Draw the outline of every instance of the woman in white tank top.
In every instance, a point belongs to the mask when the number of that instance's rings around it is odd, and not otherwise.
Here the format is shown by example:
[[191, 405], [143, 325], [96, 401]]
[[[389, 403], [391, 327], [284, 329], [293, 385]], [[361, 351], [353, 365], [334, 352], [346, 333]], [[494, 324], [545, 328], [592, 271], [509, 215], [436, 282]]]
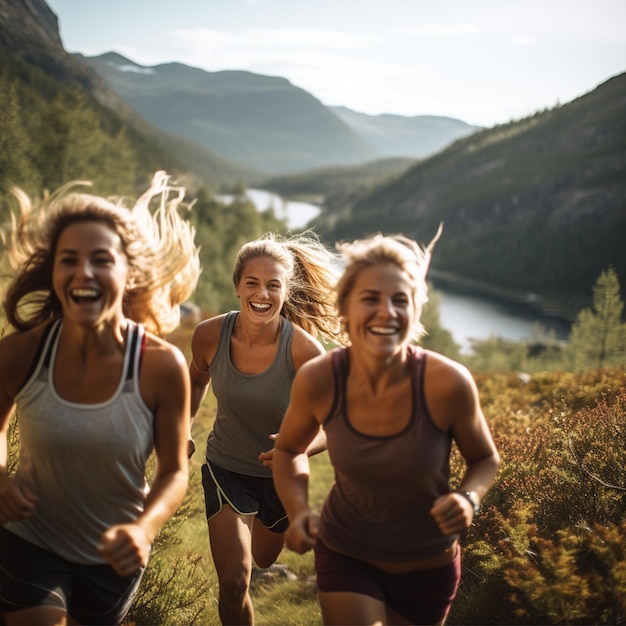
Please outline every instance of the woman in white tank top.
[[[0, 340], [0, 609], [6, 623], [56, 624], [61, 623], [120, 623], [128, 610], [148, 560], [151, 544], [161, 527], [173, 514], [184, 497], [188, 479], [187, 445], [190, 387], [183, 353], [157, 336], [173, 329], [178, 323], [178, 304], [194, 290], [199, 269], [193, 229], [177, 215], [183, 191], [170, 185], [168, 175], [158, 172], [149, 190], [130, 208], [93, 195], [75, 192], [71, 184], [32, 208], [27, 197], [17, 190], [21, 212], [8, 244], [9, 257], [16, 272], [4, 299], [5, 316], [15, 330]], [[21, 452], [15, 473], [7, 474], [7, 429], [15, 407], [20, 417]], [[157, 462], [151, 486], [145, 480], [145, 463], [154, 448]], [[148, 206], [152, 198], [162, 202], [155, 214]]]

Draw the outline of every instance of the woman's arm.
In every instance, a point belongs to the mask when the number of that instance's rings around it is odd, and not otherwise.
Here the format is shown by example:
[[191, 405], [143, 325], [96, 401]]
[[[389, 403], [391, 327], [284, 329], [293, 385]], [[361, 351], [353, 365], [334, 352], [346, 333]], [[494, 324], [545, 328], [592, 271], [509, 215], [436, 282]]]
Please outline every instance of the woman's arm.
[[311, 445], [319, 435], [321, 424], [331, 403], [334, 390], [329, 355], [323, 355], [306, 363], [297, 373], [292, 386], [290, 403], [284, 418], [275, 444], [273, 477], [276, 489], [291, 522], [286, 534], [286, 543], [289, 548], [299, 553], [304, 553], [314, 546], [318, 530], [319, 516], [311, 512], [308, 503], [308, 489], [310, 468], [308, 458]]
[[[296, 374], [302, 366], [309, 361], [324, 354], [325, 350], [320, 342], [299, 326], [294, 325], [294, 334], [291, 351], [292, 360]], [[308, 456], [312, 456], [318, 454], [326, 449], [326, 436], [324, 431], [320, 428], [317, 434], [311, 442], [306, 451]], [[258, 458], [264, 466], [273, 469], [274, 447], [260, 454]], [[269, 437], [272, 442], [276, 440], [277, 434], [271, 434]]]
[[8, 437], [9, 424], [15, 408], [15, 397], [20, 387], [24, 382], [35, 354], [41, 333], [32, 331], [28, 333], [12, 333], [0, 341], [0, 524], [18, 520], [31, 516], [37, 504], [37, 496], [24, 487], [18, 485], [8, 474], [9, 460]]
[[224, 317], [222, 315], [202, 322], [196, 326], [192, 335], [191, 344], [191, 360], [189, 366], [189, 374], [191, 386], [191, 393], [188, 442], [188, 459], [195, 453], [195, 443], [191, 434], [191, 428], [198, 410], [207, 394], [211, 378], [209, 369], [209, 365], [214, 358]]
[[495, 480], [500, 462], [499, 456], [480, 405], [478, 391], [474, 380], [467, 368], [442, 356], [429, 353], [426, 380], [426, 391], [427, 403], [434, 421], [442, 428], [450, 428], [453, 437], [466, 463], [466, 469], [457, 490], [436, 500], [431, 512], [438, 522], [443, 533], [452, 534], [466, 530], [472, 522], [475, 513], [472, 502], [460, 492], [469, 492], [478, 504]]
[[154, 445], [156, 461], [155, 471], [150, 490], [146, 498], [143, 512], [133, 524], [118, 525], [109, 529], [103, 534], [101, 551], [113, 568], [121, 575], [129, 575], [147, 564], [150, 547], [163, 524], [173, 516], [185, 496], [188, 483], [187, 443], [189, 430], [190, 388], [187, 365], [181, 351], [165, 342], [151, 340], [143, 360], [141, 376], [148, 377], [146, 385], [142, 385], [142, 393], [147, 389], [151, 397], [147, 404], [152, 407], [154, 416]]
[[[326, 351], [320, 342], [305, 331], [298, 327], [293, 327], [296, 328], [292, 350], [292, 358], [297, 372], [302, 365], [312, 359], [324, 354]], [[325, 431], [320, 426], [317, 433], [306, 449], [306, 453], [310, 457], [326, 450], [327, 444]]]

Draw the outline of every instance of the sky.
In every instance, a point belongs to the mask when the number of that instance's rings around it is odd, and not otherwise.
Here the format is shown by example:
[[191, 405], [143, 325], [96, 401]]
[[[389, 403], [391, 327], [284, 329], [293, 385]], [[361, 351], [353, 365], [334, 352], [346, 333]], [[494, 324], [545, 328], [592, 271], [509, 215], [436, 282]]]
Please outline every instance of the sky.
[[209, 71], [245, 70], [264, 75], [283, 77], [329, 106], [343, 106], [372, 116], [387, 113], [405, 116], [434, 115], [456, 118], [470, 124], [491, 127], [569, 102], [626, 70], [626, 0], [45, 0], [57, 16], [65, 50], [91, 56], [114, 51], [145, 67], [174, 61]]

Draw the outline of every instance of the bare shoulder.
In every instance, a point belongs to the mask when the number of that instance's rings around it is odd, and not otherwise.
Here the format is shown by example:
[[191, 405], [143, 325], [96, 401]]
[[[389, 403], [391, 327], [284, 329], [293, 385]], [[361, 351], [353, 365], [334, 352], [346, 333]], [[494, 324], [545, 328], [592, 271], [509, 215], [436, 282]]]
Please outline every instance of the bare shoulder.
[[477, 405], [477, 390], [475, 382], [469, 370], [462, 364], [436, 352], [428, 351], [427, 356], [424, 383], [424, 393], [432, 418], [442, 427], [449, 427], [457, 416], [472, 413]]
[[213, 359], [218, 344], [222, 326], [227, 314], [221, 314], [202, 321], [194, 329], [191, 340], [191, 347], [194, 361], [201, 370], [206, 370]]
[[330, 352], [325, 352], [305, 362], [297, 372], [293, 384], [291, 398], [292, 404], [300, 413], [312, 415], [318, 423], [323, 423], [327, 417], [334, 401], [335, 388], [334, 377]]
[[296, 372], [307, 361], [325, 353], [324, 347], [319, 341], [299, 326], [294, 325], [294, 334], [292, 344], [292, 358]]
[[192, 337], [200, 341], [208, 341], [214, 338], [218, 338], [224, 321], [228, 314], [220, 314], [204, 320], [198, 323], [194, 329]]
[[141, 363], [140, 374], [140, 384], [142, 395], [147, 405], [153, 410], [164, 403], [164, 400], [174, 399], [183, 393], [188, 384], [188, 369], [185, 357], [180, 349], [167, 341], [151, 333], [146, 333], [146, 343]]
[[181, 369], [186, 373], [187, 367], [186, 360], [182, 352], [178, 347], [159, 337], [150, 333], [146, 333], [147, 340], [143, 357], [143, 363], [152, 370], [155, 374], [159, 373], [165, 375], [179, 371]]
[[301, 388], [305, 388], [313, 395], [317, 394], [321, 395], [329, 391], [334, 391], [334, 377], [332, 365], [331, 352], [324, 352], [305, 362], [297, 372], [294, 384], [298, 383]]
[[466, 366], [448, 357], [436, 352], [428, 350], [426, 352], [427, 356], [426, 367], [426, 377], [444, 377], [450, 383], [456, 382], [458, 385], [473, 384], [473, 378], [470, 372]]

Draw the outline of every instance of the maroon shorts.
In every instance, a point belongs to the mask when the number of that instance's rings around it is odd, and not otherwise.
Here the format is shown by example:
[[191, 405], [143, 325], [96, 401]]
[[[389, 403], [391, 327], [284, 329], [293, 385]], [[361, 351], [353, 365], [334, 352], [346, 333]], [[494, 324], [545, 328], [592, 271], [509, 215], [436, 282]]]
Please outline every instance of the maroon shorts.
[[315, 548], [315, 565], [318, 589], [322, 592], [348, 592], [366, 595], [377, 599], [413, 624], [433, 624], [441, 622], [448, 613], [457, 590], [461, 575], [461, 556], [459, 547], [454, 561], [445, 566], [429, 569], [423, 569], [400, 573], [389, 573], [358, 559], [338, 553], [330, 549], [318, 539]]

